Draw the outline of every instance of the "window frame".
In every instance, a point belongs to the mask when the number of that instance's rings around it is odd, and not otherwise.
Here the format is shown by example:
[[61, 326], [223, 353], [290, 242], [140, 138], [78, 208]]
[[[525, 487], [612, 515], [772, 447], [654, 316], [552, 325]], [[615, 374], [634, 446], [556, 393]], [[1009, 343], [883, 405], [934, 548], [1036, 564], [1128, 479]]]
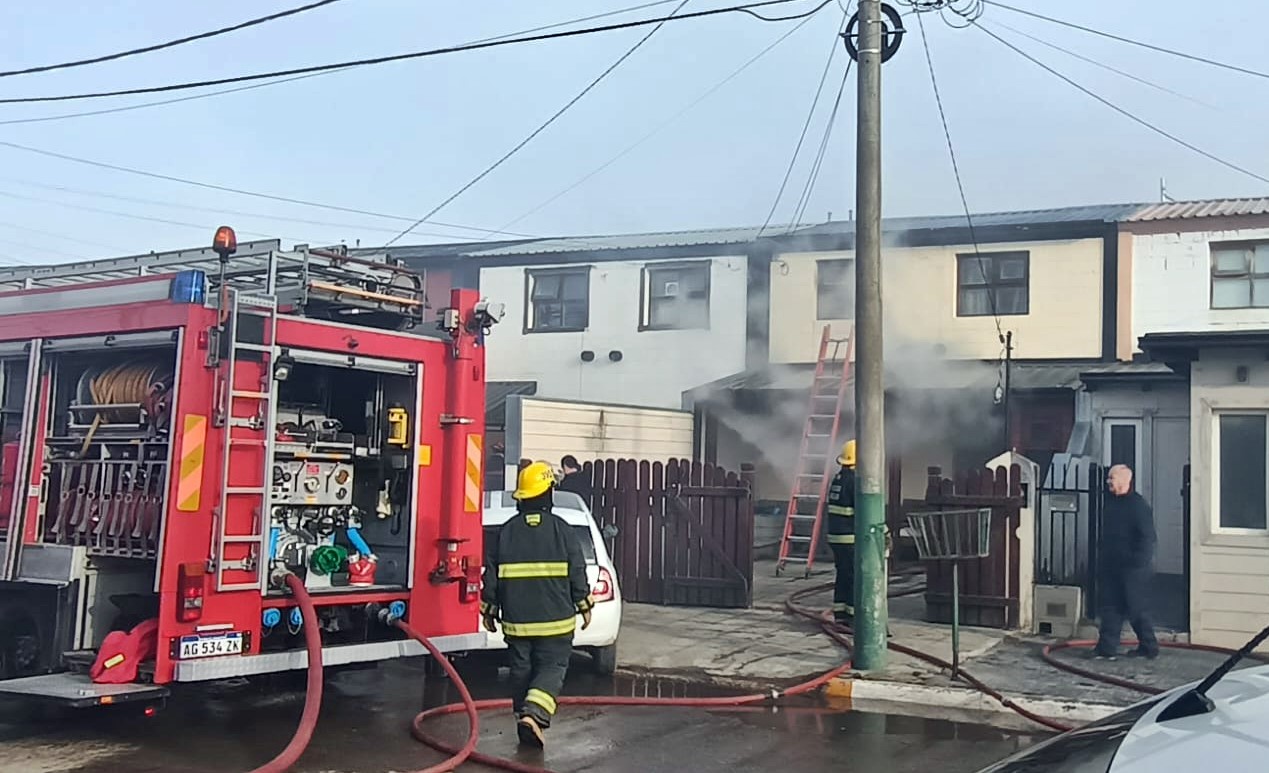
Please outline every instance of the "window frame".
[[[1213, 535], [1253, 537], [1262, 537], [1269, 536], [1269, 409], [1246, 408], [1248, 409], [1219, 409], [1211, 411], [1210, 440], [1210, 458], [1209, 527]], [[1261, 528], [1227, 527], [1221, 524], [1221, 486], [1220, 482], [1221, 470], [1221, 419], [1226, 416], [1253, 416], [1263, 418], [1266, 423], [1266, 468], [1265, 477], [1266, 525]]]
[[1112, 450], [1113, 428], [1117, 426], [1127, 426], [1132, 428], [1134, 432], [1134, 447], [1133, 451], [1134, 461], [1132, 468], [1134, 476], [1134, 482], [1140, 491], [1139, 485], [1143, 471], [1139, 469], [1142, 464], [1144, 421], [1140, 418], [1106, 417], [1102, 423], [1102, 454], [1103, 464], [1108, 470], [1112, 463]]
[[[525, 334], [571, 333], [584, 332], [589, 326], [589, 315], [591, 295], [590, 290], [590, 279], [591, 265], [565, 266], [537, 269], [525, 269], [524, 296], [525, 300], [523, 330]], [[584, 321], [581, 326], [543, 328], [537, 325], [537, 311], [534, 293], [537, 281], [543, 277], [580, 275], [584, 278], [584, 296], [581, 302], [585, 305]], [[568, 302], [562, 298], [553, 302], [564, 304]]]
[[[1257, 247], [1269, 247], [1269, 241], [1261, 240], [1252, 241], [1209, 242], [1208, 251], [1209, 309], [1213, 311], [1229, 311], [1269, 309], [1269, 302], [1259, 306], [1255, 302], [1255, 280], [1269, 280], [1269, 271], [1256, 272], [1254, 253]], [[1225, 306], [1215, 306], [1215, 288], [1218, 280], [1245, 280], [1249, 286], [1248, 305]], [[1216, 256], [1217, 251], [1231, 251], [1242, 250], [1251, 254], [1243, 272], [1236, 274], [1227, 273], [1221, 276], [1217, 275]]]
[[[1000, 316], [1028, 316], [1030, 312], [1030, 250], [1012, 250], [994, 252], [956, 253], [955, 276], [956, 316], [968, 318]], [[982, 312], [969, 312], [964, 309], [962, 295], [966, 290], [985, 289], [990, 293], [995, 293], [1002, 289], [1019, 288], [1024, 289], [1024, 302], [1022, 311], [1000, 311], [1000, 303], [991, 304], [991, 308]], [[988, 271], [990, 275], [985, 283], [976, 285], [967, 285], [962, 283], [962, 265], [969, 260], [989, 261]], [[999, 264], [1010, 259], [1021, 259], [1024, 269], [1022, 279], [1003, 279], [1000, 275]]]
[[[712, 270], [713, 260], [696, 260], [694, 261], [662, 262], [644, 264], [640, 273], [640, 314], [637, 331], [709, 330], [711, 321]], [[652, 293], [654, 274], [663, 271], [700, 271], [703, 277], [703, 296], [704, 315], [702, 324], [653, 324], [652, 308], [654, 299]]]
[[826, 316], [823, 308], [824, 292], [827, 286], [821, 281], [823, 275], [822, 268], [823, 264], [847, 264], [847, 273], [850, 278], [848, 283], [834, 283], [831, 287], [855, 286], [855, 257], [817, 259], [815, 263], [816, 321], [854, 320], [857, 310], [857, 300], [855, 292], [851, 294], [850, 308], [847, 316], [834, 315]]

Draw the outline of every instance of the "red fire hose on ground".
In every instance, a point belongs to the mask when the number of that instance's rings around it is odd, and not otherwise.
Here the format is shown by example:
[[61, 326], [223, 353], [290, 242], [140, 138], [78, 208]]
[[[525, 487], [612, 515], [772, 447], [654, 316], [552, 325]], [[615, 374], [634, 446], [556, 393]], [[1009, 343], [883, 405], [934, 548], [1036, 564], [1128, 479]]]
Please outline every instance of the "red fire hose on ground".
[[[440, 665], [459, 691], [461, 702], [429, 709], [417, 714], [411, 725], [414, 739], [450, 757], [416, 773], [446, 773], [469, 761], [514, 773], [554, 773], [548, 769], [477, 752], [479, 737], [479, 712], [510, 709], [513, 703], [507, 699], [475, 701], [453, 664], [433, 643], [403, 620], [393, 620], [394, 625], [421, 644]], [[308, 654], [307, 693], [299, 725], [293, 739], [278, 756], [250, 773], [286, 773], [310, 743], [320, 710], [323, 677], [321, 640], [314, 606], [301, 581], [293, 575], [286, 578], [304, 619], [305, 641]], [[787, 697], [810, 694], [852, 668], [849, 662], [786, 690], [727, 697], [691, 698], [665, 698], [606, 696], [565, 696], [557, 700], [560, 706], [667, 707], [721, 709], [751, 707]], [[822, 632], [850, 652], [852, 630], [833, 621], [829, 612], [815, 610], [798, 603], [806, 597], [832, 588], [830, 583], [796, 591], [785, 602], [787, 611], [820, 625]], [[1070, 673], [1145, 694], [1158, 694], [1163, 690], [1117, 677], [1090, 671], [1057, 658], [1053, 653], [1061, 649], [1091, 647], [1094, 641], [1072, 641], [1045, 646], [1040, 655], [1049, 665]], [[1073, 728], [1025, 709], [962, 669], [958, 673], [967, 684], [1025, 718], [1059, 733]], [[468, 719], [468, 735], [462, 745], [455, 745], [428, 733], [424, 727], [430, 720], [464, 711]], [[949, 671], [952, 664], [935, 656], [892, 641], [888, 645], [891, 650]], [[1160, 643], [1166, 648], [1199, 650], [1228, 656], [1232, 651], [1216, 647], [1175, 643]], [[910, 595], [914, 590], [898, 591], [893, 596]]]

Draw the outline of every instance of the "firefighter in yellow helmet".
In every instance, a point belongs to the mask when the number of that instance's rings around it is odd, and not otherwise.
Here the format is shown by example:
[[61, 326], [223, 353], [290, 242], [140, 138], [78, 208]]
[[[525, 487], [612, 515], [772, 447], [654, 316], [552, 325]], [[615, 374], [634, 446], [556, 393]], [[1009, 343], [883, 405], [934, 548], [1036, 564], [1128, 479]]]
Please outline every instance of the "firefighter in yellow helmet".
[[510, 673], [520, 743], [540, 747], [544, 745], [544, 730], [549, 727], [556, 710], [556, 699], [564, 685], [578, 614], [583, 630], [589, 626], [593, 607], [582, 549], [570, 527], [551, 511], [555, 481], [551, 467], [546, 462], [534, 462], [520, 469], [515, 493], [518, 513], [500, 529], [487, 553], [481, 609], [484, 628], [493, 633], [501, 623], [510, 657]]
[[854, 552], [855, 544], [855, 488], [856, 440], [851, 440], [845, 443], [837, 460], [840, 468], [830, 485], [826, 510], [827, 524], [827, 539], [834, 556], [836, 574], [833, 601], [833, 613], [836, 621], [848, 625], [852, 623], [856, 605]]

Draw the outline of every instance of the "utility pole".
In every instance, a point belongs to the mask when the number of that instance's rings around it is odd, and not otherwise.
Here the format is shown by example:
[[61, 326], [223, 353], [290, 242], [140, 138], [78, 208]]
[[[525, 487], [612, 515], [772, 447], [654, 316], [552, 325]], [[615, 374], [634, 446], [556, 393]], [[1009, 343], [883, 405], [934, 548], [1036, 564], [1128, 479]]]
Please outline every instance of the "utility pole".
[[1012, 441], [1011, 404], [1010, 406], [1012, 355], [1013, 348], [1012, 341], [1012, 331], [1008, 331], [1003, 337], [1003, 342], [1005, 349], [1003, 384], [1004, 434], [1004, 445], [1006, 451], [1014, 451]]
[[858, 597], [854, 624], [854, 667], [862, 671], [877, 670], [886, 666], [888, 629], [885, 498], [883, 484], [885, 477], [884, 407], [881, 263], [881, 74], [883, 37], [881, 0], [859, 0], [856, 192], [858, 215], [856, 226], [856, 327], [855, 406], [857, 429], [856, 525], [855, 566]]

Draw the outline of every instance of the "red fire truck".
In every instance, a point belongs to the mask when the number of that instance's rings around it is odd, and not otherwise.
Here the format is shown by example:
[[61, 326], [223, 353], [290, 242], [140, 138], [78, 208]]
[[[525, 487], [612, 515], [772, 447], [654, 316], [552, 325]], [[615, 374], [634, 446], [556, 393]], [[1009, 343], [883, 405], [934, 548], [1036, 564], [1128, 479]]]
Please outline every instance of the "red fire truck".
[[[470, 290], [453, 290], [446, 308], [431, 312], [421, 277], [397, 265], [302, 247], [282, 252], [276, 243], [237, 244], [231, 229], [221, 228], [212, 249], [1, 272], [0, 337], [0, 693], [56, 699], [79, 706], [161, 699], [173, 683], [241, 677], [305, 668], [304, 622], [283, 578], [296, 574], [315, 603], [326, 666], [372, 662], [424, 652], [387, 620], [401, 616], [446, 651], [478, 649], [484, 396], [484, 337], [503, 312]], [[128, 685], [94, 684], [86, 673], [107, 634], [157, 619], [158, 649]]]

